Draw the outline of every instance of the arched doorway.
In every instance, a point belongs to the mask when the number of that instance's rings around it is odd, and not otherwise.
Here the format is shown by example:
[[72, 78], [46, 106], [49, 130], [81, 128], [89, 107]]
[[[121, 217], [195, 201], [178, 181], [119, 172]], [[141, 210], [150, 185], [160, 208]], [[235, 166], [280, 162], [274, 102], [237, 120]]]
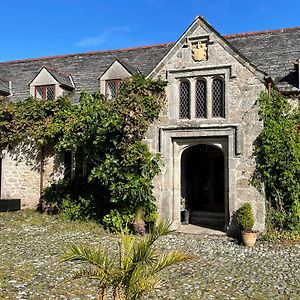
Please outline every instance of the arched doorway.
[[225, 221], [225, 195], [224, 172], [224, 153], [217, 147], [205, 144], [200, 144], [188, 148], [183, 151], [181, 158], [181, 197], [185, 199], [186, 208], [190, 211], [190, 223], [192, 224], [215, 229], [224, 229]]

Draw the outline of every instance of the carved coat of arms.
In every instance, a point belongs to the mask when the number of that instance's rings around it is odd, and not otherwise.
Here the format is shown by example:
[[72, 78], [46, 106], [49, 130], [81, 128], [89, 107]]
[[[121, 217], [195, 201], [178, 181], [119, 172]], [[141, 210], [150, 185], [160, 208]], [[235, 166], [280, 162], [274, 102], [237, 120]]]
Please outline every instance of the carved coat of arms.
[[192, 46], [192, 56], [195, 61], [206, 61], [207, 59], [207, 52], [208, 48], [207, 47], [207, 42], [205, 41], [198, 41], [200, 42], [193, 43]]

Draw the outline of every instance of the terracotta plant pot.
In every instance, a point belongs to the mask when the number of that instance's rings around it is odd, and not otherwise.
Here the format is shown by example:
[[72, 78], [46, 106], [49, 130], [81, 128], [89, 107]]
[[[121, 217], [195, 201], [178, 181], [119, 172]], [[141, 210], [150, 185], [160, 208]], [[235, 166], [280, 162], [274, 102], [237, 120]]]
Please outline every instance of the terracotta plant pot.
[[244, 246], [251, 248], [254, 246], [257, 238], [257, 232], [253, 231], [245, 230], [243, 231], [242, 232], [242, 242]]
[[135, 234], [145, 235], [144, 234], [146, 233], [146, 229], [145, 222], [143, 221], [133, 221], [132, 226], [133, 224], [133, 230]]

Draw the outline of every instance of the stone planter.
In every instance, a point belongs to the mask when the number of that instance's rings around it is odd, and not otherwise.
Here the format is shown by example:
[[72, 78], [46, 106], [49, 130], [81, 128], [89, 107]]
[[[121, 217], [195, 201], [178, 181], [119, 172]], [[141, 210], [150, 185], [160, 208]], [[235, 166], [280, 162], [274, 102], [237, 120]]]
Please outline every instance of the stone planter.
[[0, 199], [0, 212], [12, 211], [16, 211], [21, 209], [21, 200], [19, 199]]
[[257, 232], [253, 231], [249, 231], [245, 230], [241, 232], [242, 236], [242, 242], [244, 246], [251, 248], [255, 245], [257, 237]]

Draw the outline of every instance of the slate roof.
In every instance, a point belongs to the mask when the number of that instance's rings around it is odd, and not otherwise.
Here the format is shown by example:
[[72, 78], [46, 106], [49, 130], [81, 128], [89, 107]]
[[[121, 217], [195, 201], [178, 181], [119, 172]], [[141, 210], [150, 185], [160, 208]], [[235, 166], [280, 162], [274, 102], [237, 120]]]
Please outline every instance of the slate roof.
[[71, 75], [69, 74], [64, 73], [63, 71], [52, 68], [49, 66], [44, 66], [47, 70], [53, 77], [56, 81], [60, 83], [60, 85], [66, 88], [67, 89], [73, 90], [75, 88], [73, 84], [71, 79]]
[[121, 65], [123, 65], [126, 70], [131, 74], [133, 74], [131, 75], [142, 73], [139, 71], [140, 70], [131, 66], [131, 65], [120, 60], [118, 60]]
[[78, 98], [78, 94], [83, 90], [92, 93], [99, 88], [99, 83], [98, 79], [110, 66], [115, 60], [119, 60], [124, 64], [131, 66], [131, 71], [138, 70], [144, 75], [148, 75], [154, 66], [163, 58], [173, 45], [173, 43], [125, 49], [74, 54], [61, 56], [48, 57], [33, 59], [5, 62], [0, 63], [0, 77], [2, 76], [13, 82], [13, 101], [29, 97], [29, 85], [32, 80], [38, 73], [42, 67], [46, 65], [58, 70], [63, 70], [66, 74], [71, 74], [76, 88], [75, 93], [75, 98]]
[[4, 95], [6, 96], [10, 94], [9, 87], [9, 82], [6, 80], [2, 78], [0, 78], [0, 95]]
[[[126, 49], [102, 51], [40, 58], [5, 62], [0, 63], [0, 76], [12, 81], [13, 95], [12, 100], [14, 101], [25, 98], [29, 96], [29, 84], [43, 66], [48, 66], [52, 71], [52, 75], [61, 83], [69, 86], [70, 82], [66, 75], [62, 76], [60, 72], [53, 70], [64, 70], [64, 74], [71, 74], [76, 88], [75, 93], [75, 98], [77, 98], [80, 91], [85, 90], [90, 93], [92, 93], [99, 88], [98, 78], [108, 69], [115, 60], [119, 60], [123, 65], [130, 69], [130, 72], [138, 71], [145, 76], [149, 74], [168, 52], [173, 47], [174, 43], [167, 43], [158, 45], [148, 46]], [[232, 35], [225, 37], [232, 45], [236, 49], [260, 69], [268, 74], [278, 85], [281, 90], [290, 91], [299, 91], [298, 72], [294, 67], [294, 62], [300, 58], [300, 27], [284, 29]]]
[[283, 29], [240, 34], [225, 36], [226, 39], [239, 51], [259, 68], [267, 73], [277, 84], [280, 89], [286, 91], [299, 91], [298, 71], [295, 69], [294, 64], [300, 57], [300, 27], [296, 27], [294, 28], [289, 28]]

